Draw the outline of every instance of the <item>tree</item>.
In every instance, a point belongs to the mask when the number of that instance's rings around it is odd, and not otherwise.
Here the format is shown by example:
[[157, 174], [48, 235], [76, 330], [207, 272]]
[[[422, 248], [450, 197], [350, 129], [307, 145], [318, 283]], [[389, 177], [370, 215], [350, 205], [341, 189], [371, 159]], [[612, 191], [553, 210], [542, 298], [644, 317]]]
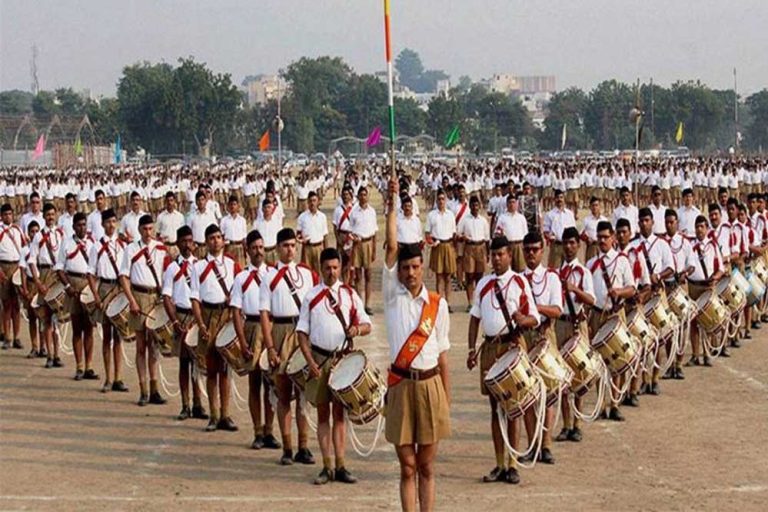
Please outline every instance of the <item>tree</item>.
[[[434, 136], [439, 145], [442, 143], [447, 133], [457, 124], [461, 125], [462, 117], [461, 106], [455, 98], [442, 95], [436, 95], [429, 103], [427, 117], [427, 129], [430, 134]], [[465, 141], [461, 140], [462, 145]]]
[[60, 109], [56, 102], [56, 98], [55, 94], [49, 91], [41, 91], [32, 99], [32, 109], [35, 116], [42, 118], [50, 118], [54, 115], [60, 113]]
[[7, 115], [21, 115], [32, 112], [32, 106], [34, 95], [28, 92], [19, 90], [12, 90], [0, 92], [0, 114]]
[[589, 93], [589, 99], [585, 113], [585, 122], [587, 134], [594, 142], [597, 149], [616, 149], [633, 148], [635, 144], [635, 126], [628, 120], [628, 113], [635, 103], [635, 98], [631, 86], [614, 80], [609, 80], [601, 83]]
[[760, 150], [765, 151], [768, 147], [768, 89], [764, 89], [747, 97], [745, 104], [750, 112], [751, 121], [747, 126], [745, 132], [745, 144], [754, 150]]
[[60, 88], [55, 90], [55, 100], [60, 110], [61, 114], [69, 116], [79, 116], [83, 114], [84, 107], [85, 103], [82, 96], [71, 88]]
[[468, 91], [472, 85], [472, 81], [470, 77], [466, 75], [459, 76], [459, 81], [457, 86], [457, 90], [462, 93]]
[[418, 53], [410, 48], [404, 48], [395, 59], [395, 67], [399, 75], [400, 83], [410, 89], [415, 91], [418, 83], [424, 71], [424, 67]]
[[[395, 98], [394, 102], [396, 121], [396, 135], [405, 135], [416, 136], [424, 133], [426, 129], [426, 123], [427, 115], [417, 102], [412, 99], [405, 99]], [[388, 117], [385, 111], [381, 119], [382, 127], [388, 126]], [[388, 134], [388, 130], [385, 128], [383, 132]]]
[[544, 123], [544, 131], [540, 138], [544, 148], [554, 150], [561, 149], [563, 125], [567, 125], [567, 148], [586, 149], [590, 147], [585, 129], [585, 114], [588, 102], [588, 97], [582, 90], [573, 87], [553, 95], [548, 106], [548, 111]]

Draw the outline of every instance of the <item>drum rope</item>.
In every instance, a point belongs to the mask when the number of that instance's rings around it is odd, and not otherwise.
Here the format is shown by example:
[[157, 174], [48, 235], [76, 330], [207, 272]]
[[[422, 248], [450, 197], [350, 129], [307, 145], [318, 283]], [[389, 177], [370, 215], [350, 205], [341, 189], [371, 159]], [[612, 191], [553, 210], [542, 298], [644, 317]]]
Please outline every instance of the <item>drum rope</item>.
[[206, 399], [208, 398], [206, 378], [204, 373], [200, 371], [196, 358], [192, 360], [192, 376], [197, 385]]
[[240, 393], [237, 386], [236, 379], [237, 374], [229, 367], [228, 370], [228, 377], [230, 382], [231, 392], [232, 401], [237, 409], [242, 412], [243, 411], [249, 410], [248, 402], [248, 398], [244, 398]]
[[63, 354], [68, 356], [74, 354], [73, 348], [66, 342], [70, 334], [70, 328], [69, 323], [60, 324], [56, 318], [54, 325], [55, 332], [54, 337], [58, 332], [59, 344], [60, 348]]
[[373, 440], [370, 445], [366, 447], [357, 434], [354, 423], [349, 418], [349, 412], [347, 408], [344, 409], [344, 419], [349, 435], [350, 443], [354, 451], [361, 457], [369, 457], [375, 449], [378, 443], [380, 436], [384, 429], [384, 416], [381, 411], [383, 412], [385, 392], [380, 395], [376, 409], [379, 413], [377, 419], [374, 436]]
[[135, 364], [133, 360], [133, 359], [128, 356], [128, 349], [127, 351], [128, 346], [134, 345], [136, 344], [130, 343], [123, 343], [123, 348], [122, 355], [124, 363], [128, 369], [133, 369], [135, 368]]
[[159, 370], [161, 386], [162, 386], [166, 394], [170, 397], [174, 397], [179, 396], [180, 392], [180, 388], [177, 387], [176, 391], [171, 391], [172, 384], [166, 377], [163, 370], [163, 365], [158, 361], [158, 366]]
[[593, 422], [598, 418], [602, 410], [602, 405], [604, 400], [607, 387], [607, 383], [610, 379], [610, 376], [604, 363], [600, 359], [601, 369], [600, 374], [595, 385], [597, 386], [597, 401], [594, 410], [589, 414], [585, 414], [576, 407], [574, 394], [569, 394], [569, 401], [574, 415], [584, 422]]
[[298, 406], [297, 412], [305, 417], [306, 421], [313, 433], [317, 433], [317, 424], [315, 420], [311, 416], [307, 401], [305, 392], [301, 390], [294, 386], [298, 392], [297, 402]]
[[[536, 415], [537, 419], [534, 431], [533, 438], [529, 440], [529, 447], [523, 452], [519, 452], [512, 447], [508, 437], [507, 427], [509, 419], [500, 402], [497, 404], [497, 417], [503, 441], [508, 452], [517, 459], [518, 466], [525, 469], [529, 469], [534, 467], [541, 452], [541, 447], [543, 440], [545, 415], [547, 407], [546, 403], [547, 399], [546, 387], [541, 376], [537, 374], [537, 388], [539, 391], [539, 400], [536, 406]], [[520, 458], [533, 454], [531, 463], [527, 464], [519, 462]]]
[[[701, 340], [706, 354], [707, 354], [711, 357], [715, 358], [719, 356], [724, 348], [728, 338], [728, 331], [727, 326], [724, 326], [713, 333], [706, 333], [700, 325], [699, 330], [699, 336]], [[718, 342], [717, 345], [713, 344], [710, 338], [714, 338], [720, 336], [719, 344]]]
[[[640, 371], [641, 365], [641, 358], [637, 358], [636, 363], [623, 373], [628, 374], [623, 385], [622, 386], [618, 386], [613, 383], [613, 379], [608, 378], [609, 384], [610, 382], [611, 398], [612, 402], [616, 404], [620, 403], [629, 389], [633, 379], [637, 376]], [[616, 398], [613, 396], [619, 396]]]

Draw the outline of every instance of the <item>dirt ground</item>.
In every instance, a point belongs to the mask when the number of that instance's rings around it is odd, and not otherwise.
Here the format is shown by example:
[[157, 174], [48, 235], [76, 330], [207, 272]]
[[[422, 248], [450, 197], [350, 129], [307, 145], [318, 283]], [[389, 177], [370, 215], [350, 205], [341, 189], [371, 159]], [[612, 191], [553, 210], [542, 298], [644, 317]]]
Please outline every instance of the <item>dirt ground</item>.
[[[0, 352], [0, 510], [254, 510], [267, 507], [271, 510], [393, 510], [398, 508], [398, 465], [392, 448], [381, 440], [371, 456], [363, 460], [348, 447], [347, 465], [361, 481], [353, 486], [334, 483], [320, 488], [310, 485], [320, 466], [278, 466], [279, 451], [249, 450], [252, 434], [247, 411], [234, 408], [238, 433], [203, 433], [204, 422], [198, 420], [176, 421], [180, 401], [170, 397], [168, 405], [137, 408], [137, 380], [134, 370], [125, 369], [130, 393], [99, 393], [100, 381], [73, 381], [74, 359], [65, 356], [66, 369], [43, 369], [42, 360], [25, 358], [29, 345], [23, 328], [26, 349]], [[455, 291], [453, 301], [456, 313], [451, 316], [452, 438], [441, 444], [437, 464], [438, 510], [503, 510], [519, 500], [535, 510], [765, 510], [768, 494], [768, 325], [758, 332], [728, 359], [717, 359], [712, 368], [686, 368], [686, 381], [663, 381], [660, 397], [642, 396], [639, 409], [624, 408], [626, 423], [600, 421], [585, 427], [583, 443], [554, 444], [555, 465], [523, 470], [521, 485], [483, 484], [479, 479], [495, 465], [490, 437], [488, 406], [479, 393], [477, 372], [465, 369], [467, 319], [465, 298]], [[374, 333], [359, 344], [383, 371], [387, 353], [380, 296], [374, 293]], [[164, 374], [175, 382], [176, 362], [163, 360]], [[237, 378], [237, 388], [243, 396], [248, 386], [245, 379]], [[331, 217], [331, 199], [326, 197], [324, 211]], [[371, 440], [371, 428], [363, 428], [361, 438]], [[314, 438], [310, 446], [319, 461], [320, 453]], [[100, 353], [96, 355], [96, 370], [102, 374]], [[375, 285], [378, 290], [380, 275], [376, 272]]]

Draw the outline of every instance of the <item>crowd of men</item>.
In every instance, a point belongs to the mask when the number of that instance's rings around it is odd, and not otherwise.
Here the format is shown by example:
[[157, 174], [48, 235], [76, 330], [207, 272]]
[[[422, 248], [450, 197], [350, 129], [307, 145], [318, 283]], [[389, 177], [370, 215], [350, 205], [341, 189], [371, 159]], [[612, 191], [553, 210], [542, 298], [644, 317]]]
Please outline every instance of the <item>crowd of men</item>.
[[[0, 299], [2, 303], [2, 349], [20, 348], [20, 307], [27, 311], [31, 358], [44, 358], [46, 368], [62, 367], [59, 311], [44, 299], [58, 283], [65, 290], [72, 331], [76, 380], [103, 380], [102, 392], [127, 392], [122, 367], [124, 342], [135, 338], [140, 406], [167, 403], [159, 388], [159, 353], [146, 321], [160, 304], [176, 335], [173, 355], [179, 359], [180, 419], [208, 419], [205, 431], [237, 431], [230, 414], [230, 371], [215, 342], [222, 327], [231, 319], [240, 349], [249, 362], [249, 406], [254, 434], [252, 449], [282, 449], [281, 464], [313, 464], [308, 422], [285, 368], [293, 352], [302, 350], [313, 382], [306, 392], [318, 415], [317, 433], [323, 468], [314, 483], [357, 481], [345, 464], [344, 409], [328, 388], [329, 371], [357, 338], [371, 332], [373, 268], [383, 250], [382, 295], [390, 356], [386, 438], [395, 446], [401, 467], [401, 497], [404, 508], [433, 509], [435, 496], [434, 461], [439, 441], [450, 435], [449, 318], [464, 291], [469, 315], [467, 369], [479, 366], [481, 394], [489, 396], [491, 435], [497, 463], [483, 481], [519, 483], [519, 458], [507, 452], [497, 417], [497, 402], [482, 380], [498, 358], [513, 346], [528, 350], [543, 342], [559, 349], [578, 332], [591, 340], [608, 319], [642, 306], [652, 297], [683, 285], [694, 301], [733, 267], [745, 272], [752, 261], [763, 256], [768, 239], [766, 196], [768, 165], [760, 159], [690, 159], [640, 162], [592, 161], [467, 162], [458, 170], [436, 162], [413, 168], [400, 164], [396, 176], [381, 164], [352, 163], [301, 169], [296, 176], [242, 163], [205, 167], [171, 166], [60, 170], [27, 168], [0, 171]], [[636, 376], [624, 396], [608, 396], [603, 405], [605, 419], [624, 421], [621, 406], [639, 406], [640, 394], [659, 395], [661, 378], [684, 379], [682, 356], [675, 359], [665, 376], [655, 369]], [[553, 441], [579, 442], [584, 435], [579, 418], [563, 400], [563, 426], [556, 437], [552, 406], [547, 411], [539, 462], [554, 464]], [[747, 307], [741, 329], [719, 353], [724, 357], [766, 319]], [[689, 366], [711, 365], [712, 356], [694, 328]], [[127, 331], [108, 318], [107, 307], [121, 293], [127, 298]], [[518, 451], [523, 425], [531, 439], [535, 417], [508, 422], [508, 440]], [[97, 375], [93, 329], [101, 329], [103, 377]], [[90, 313], [78, 299], [89, 287], [97, 309]], [[375, 189], [385, 197], [384, 211], [377, 211], [369, 200]], [[200, 335], [196, 351], [183, 341], [194, 327]], [[434, 292], [425, 287], [425, 267], [435, 274]], [[206, 404], [196, 375], [205, 368]], [[384, 237], [379, 236], [378, 215], [386, 214]], [[292, 415], [299, 433], [295, 451], [291, 432]], [[330, 221], [319, 207], [331, 203], [334, 212]], [[269, 370], [258, 364], [266, 351]], [[273, 433], [275, 415], [281, 437]], [[579, 220], [579, 208], [590, 212]]]

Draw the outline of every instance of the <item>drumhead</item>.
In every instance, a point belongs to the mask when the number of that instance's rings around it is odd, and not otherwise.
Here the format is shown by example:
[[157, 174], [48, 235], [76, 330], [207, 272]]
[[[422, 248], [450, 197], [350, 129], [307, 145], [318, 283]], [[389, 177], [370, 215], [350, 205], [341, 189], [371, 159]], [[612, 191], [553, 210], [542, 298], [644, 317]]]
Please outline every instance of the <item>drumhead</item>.
[[64, 293], [64, 286], [61, 282], [57, 282], [49, 288], [44, 298], [47, 303], [51, 301], [62, 293]]
[[661, 298], [659, 295], [655, 295], [646, 303], [644, 308], [644, 312], [649, 312], [655, 309], [659, 304], [661, 300]]
[[713, 294], [713, 290], [707, 289], [701, 294], [697, 300], [697, 304], [699, 307], [699, 309], [703, 309], [703, 305], [704, 307], [710, 300]]
[[535, 361], [539, 357], [540, 357], [542, 353], [549, 349], [549, 340], [543, 339], [537, 343], [533, 348], [533, 349], [528, 352], [528, 356], [531, 361]]
[[90, 286], [85, 286], [82, 290], [80, 294], [80, 301], [84, 304], [89, 304], [95, 302], [95, 298]]
[[575, 335], [568, 339], [561, 349], [561, 354], [565, 356], [572, 353], [579, 344], [581, 337], [580, 333]]
[[304, 356], [302, 351], [297, 348], [290, 357], [287, 364], [286, 369], [286, 374], [291, 375], [299, 372], [307, 366], [306, 358]]
[[17, 268], [15, 272], [14, 272], [12, 276], [11, 281], [14, 286], [21, 287], [22, 283], [22, 281], [21, 268]]
[[596, 346], [602, 345], [605, 341], [617, 328], [620, 322], [620, 318], [617, 316], [612, 317], [601, 326], [594, 338], [592, 344]]
[[198, 344], [198, 339], [199, 335], [198, 333], [199, 329], [196, 324], [191, 326], [187, 332], [185, 337], [184, 342], [188, 347], [192, 348], [196, 348]]
[[113, 318], [128, 306], [128, 300], [125, 294], [121, 292], [113, 298], [110, 302], [107, 307], [106, 313], [109, 318]]
[[509, 368], [514, 367], [517, 363], [517, 361], [520, 356], [520, 348], [515, 347], [505, 353], [496, 360], [487, 373], [485, 378], [487, 380], [496, 378]]
[[216, 347], [224, 347], [237, 338], [237, 336], [234, 325], [233, 321], [230, 320], [221, 328], [216, 337], [215, 344]]
[[164, 325], [170, 321], [170, 320], [162, 304], [155, 306], [150, 313], [146, 320], [146, 327], [151, 330], [156, 329]]
[[359, 352], [353, 352], [343, 357], [333, 369], [329, 378], [329, 385], [331, 389], [338, 390], [344, 389], [350, 387], [362, 373], [366, 365], [366, 358], [364, 354]]
[[269, 360], [268, 356], [268, 352], [267, 350], [263, 350], [259, 358], [259, 366], [261, 370], [265, 372], [269, 372], [270, 370]]
[[731, 277], [725, 276], [717, 283], [716, 287], [716, 291], [718, 295], [720, 295], [726, 291], [730, 285], [731, 281]]

